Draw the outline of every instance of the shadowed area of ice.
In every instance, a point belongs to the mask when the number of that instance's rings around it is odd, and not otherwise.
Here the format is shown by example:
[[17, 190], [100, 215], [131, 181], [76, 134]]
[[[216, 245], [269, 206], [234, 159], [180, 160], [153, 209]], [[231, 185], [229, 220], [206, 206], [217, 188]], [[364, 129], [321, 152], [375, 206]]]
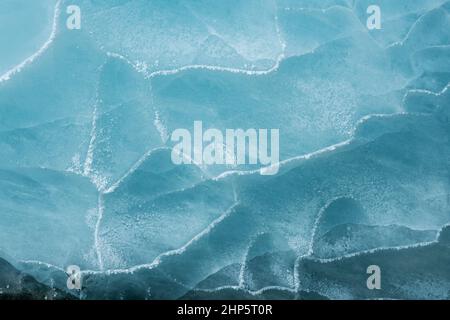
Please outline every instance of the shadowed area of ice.
[[38, 282], [32, 277], [16, 269], [7, 261], [1, 258], [0, 259], [0, 293], [2, 297], [2, 300], [63, 300], [74, 299], [71, 295], [57, 289], [46, 286]]
[[23, 0], [5, 0], [0, 3], [0, 45], [2, 49], [0, 52], [0, 79], [16, 66], [31, 56], [43, 46], [50, 36], [52, 32], [52, 24], [56, 0], [31, 1]]
[[[441, 232], [436, 242], [408, 248], [379, 250], [329, 261], [323, 261], [312, 259], [305, 259], [300, 263], [298, 271], [302, 288], [314, 291], [333, 299], [449, 299], [449, 291], [448, 291], [450, 275], [447, 267], [450, 257], [449, 237], [448, 235], [449, 227], [445, 227]], [[367, 277], [366, 268], [371, 265], [378, 265], [382, 271], [382, 290], [368, 290], [366, 285]]]

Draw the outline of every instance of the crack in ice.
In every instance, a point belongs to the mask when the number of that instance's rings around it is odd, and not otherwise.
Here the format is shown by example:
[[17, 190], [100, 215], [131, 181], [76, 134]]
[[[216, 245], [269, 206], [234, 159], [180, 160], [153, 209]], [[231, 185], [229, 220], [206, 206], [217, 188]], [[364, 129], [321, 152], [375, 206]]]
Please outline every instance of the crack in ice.
[[54, 14], [51, 33], [48, 39], [36, 52], [26, 59], [19, 64], [15, 66], [2, 75], [0, 77], [0, 83], [10, 80], [12, 76], [16, 74], [21, 72], [26, 66], [32, 63], [48, 49], [53, 42], [56, 37], [57, 29], [58, 19], [60, 15], [60, 8], [61, 0], [58, 0], [55, 6], [54, 10]]

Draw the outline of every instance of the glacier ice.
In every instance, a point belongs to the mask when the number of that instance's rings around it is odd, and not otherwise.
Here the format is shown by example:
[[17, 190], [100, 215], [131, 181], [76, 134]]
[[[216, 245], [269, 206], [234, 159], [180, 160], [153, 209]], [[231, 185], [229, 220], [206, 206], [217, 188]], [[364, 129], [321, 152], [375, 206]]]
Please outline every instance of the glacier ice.
[[[450, 207], [450, 1], [378, 0], [383, 19], [382, 30], [366, 30], [368, 0], [323, 0], [206, 1], [80, 0], [82, 29], [67, 30], [65, 23], [67, 0], [47, 0], [29, 4], [7, 0], [0, 3], [0, 245], [0, 271], [0, 283], [29, 275], [43, 285], [33, 296], [39, 298], [49, 292], [87, 299], [203, 299], [207, 298], [282, 299], [449, 299], [450, 276], [448, 272]], [[176, 165], [172, 164], [170, 133], [177, 128], [190, 128], [197, 119], [209, 128], [280, 128], [280, 170], [276, 176], [260, 176], [255, 166]], [[367, 265], [377, 264], [384, 270], [383, 291], [366, 290]], [[79, 293], [67, 290], [65, 268], [74, 264], [82, 268], [83, 288]], [[13, 289], [27, 294], [27, 287]]]
[[[93, 233], [97, 211], [97, 202], [98, 192], [88, 179], [72, 174], [48, 169], [32, 168], [21, 168], [20, 170], [14, 169], [0, 169], [1, 182], [0, 203], [2, 210], [2, 223], [0, 227], [0, 242], [2, 246], [2, 250], [17, 260], [35, 260], [63, 266], [77, 263], [87, 268], [95, 267], [90, 256], [94, 254], [94, 240]], [[63, 216], [60, 212], [66, 212], [67, 216]]]
[[[34, 53], [38, 51], [42, 44], [46, 42], [51, 33], [54, 9], [57, 0], [29, 2], [25, 0], [14, 1], [12, 0], [4, 0], [0, 5], [0, 38], [2, 49], [2, 58], [0, 62], [0, 73], [2, 76], [9, 70], [23, 61], [32, 57]], [[16, 10], [19, 6], [22, 10]], [[9, 12], [14, 12], [14, 14], [9, 14]]]

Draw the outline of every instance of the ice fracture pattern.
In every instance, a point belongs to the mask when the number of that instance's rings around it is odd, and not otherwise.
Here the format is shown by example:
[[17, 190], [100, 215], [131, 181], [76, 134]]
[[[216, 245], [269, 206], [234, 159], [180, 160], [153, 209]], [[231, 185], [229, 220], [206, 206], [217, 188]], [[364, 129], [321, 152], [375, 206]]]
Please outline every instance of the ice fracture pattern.
[[[34, 298], [127, 299], [450, 299], [450, 23], [450, 0], [237, 0], [227, 1], [189, 0], [1, 0], [0, 9], [0, 296], [28, 293]], [[178, 128], [189, 128], [199, 119], [209, 128], [280, 128], [279, 173], [263, 176], [255, 166], [173, 164], [171, 133]], [[68, 289], [66, 267], [80, 266], [82, 283], [81, 290]], [[374, 265], [381, 269], [381, 289], [370, 290], [367, 285], [367, 267]], [[369, 30], [367, 8], [375, 4], [381, 9], [381, 28]], [[80, 26], [69, 29], [70, 6], [80, 9]], [[32, 284], [17, 279], [31, 276]]]

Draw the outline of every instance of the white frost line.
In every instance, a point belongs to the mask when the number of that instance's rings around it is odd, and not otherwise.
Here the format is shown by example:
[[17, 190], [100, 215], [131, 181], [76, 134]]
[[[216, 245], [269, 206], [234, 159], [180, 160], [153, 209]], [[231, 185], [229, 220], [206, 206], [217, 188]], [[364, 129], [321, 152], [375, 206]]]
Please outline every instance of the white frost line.
[[357, 121], [355, 130], [356, 130], [358, 126], [371, 119], [372, 118], [393, 118], [399, 116], [403, 116], [411, 114], [407, 112], [397, 112], [399, 113], [385, 114], [371, 114], [363, 117]]
[[103, 271], [104, 267], [101, 250], [101, 245], [99, 235], [99, 231], [104, 211], [104, 207], [103, 194], [100, 192], [98, 196], [98, 217], [95, 228], [94, 235], [94, 246], [95, 248], [98, 261], [99, 269]]
[[312, 8], [304, 7], [285, 7], [281, 10], [288, 11], [298, 11], [302, 12], [304, 11], [313, 12], [317, 12], [326, 13], [326, 12], [334, 10], [339, 9], [347, 10], [353, 12], [352, 10], [353, 8], [341, 5], [337, 5], [336, 4], [332, 5], [328, 6], [330, 7], [322, 8], [318, 8], [310, 7]]
[[382, 251], [396, 251], [400, 250], [416, 248], [425, 247], [434, 244], [438, 243], [438, 240], [432, 240], [434, 241], [423, 242], [407, 245], [387, 247], [382, 247], [366, 250], [360, 251], [353, 253], [348, 254], [333, 258], [310, 258], [310, 260], [315, 261], [321, 263], [327, 263], [336, 261], [340, 261], [344, 259], [360, 256], [365, 254], [369, 254], [376, 253]]
[[53, 19], [52, 30], [50, 35], [47, 41], [42, 45], [37, 52], [36, 52], [19, 64], [15, 66], [0, 77], [0, 83], [8, 80], [14, 75], [21, 72], [23, 68], [30, 64], [37, 58], [43, 54], [49, 47], [55, 39], [57, 32], [57, 28], [58, 20], [60, 13], [60, 6], [61, 0], [58, 0], [55, 6]]
[[279, 22], [278, 11], [278, 6], [276, 9], [275, 22], [275, 26], [278, 39], [281, 49], [281, 53], [278, 58], [278, 59], [281, 63], [281, 60], [285, 58], [286, 49], [287, 45], [285, 40], [282, 34]]
[[430, 96], [437, 97], [443, 96], [447, 92], [450, 87], [450, 83], [449, 83], [439, 92], [434, 92], [429, 90], [423, 89], [412, 89], [407, 91], [404, 96], [402, 102], [404, 106], [405, 103], [407, 98], [412, 94], [418, 93], [421, 94], [425, 94]]
[[185, 252], [189, 246], [201, 239], [205, 235], [209, 234], [217, 225], [231, 214], [233, 210], [240, 203], [235, 203], [230, 207], [219, 217], [215, 220], [202, 231], [181, 247], [177, 249], [168, 251], [163, 253], [159, 255], [149, 264], [144, 264], [135, 266], [125, 269], [118, 269], [102, 271], [96, 271], [86, 270], [81, 273], [88, 274], [104, 274], [109, 275], [114, 274], [129, 273], [133, 273], [142, 269], [152, 269], [156, 267], [161, 263], [161, 259], [168, 256], [179, 255]]
[[154, 110], [154, 124], [156, 129], [160, 135], [161, 140], [164, 145], [169, 139], [169, 136], [167, 128], [161, 119], [160, 114], [158, 110]]

